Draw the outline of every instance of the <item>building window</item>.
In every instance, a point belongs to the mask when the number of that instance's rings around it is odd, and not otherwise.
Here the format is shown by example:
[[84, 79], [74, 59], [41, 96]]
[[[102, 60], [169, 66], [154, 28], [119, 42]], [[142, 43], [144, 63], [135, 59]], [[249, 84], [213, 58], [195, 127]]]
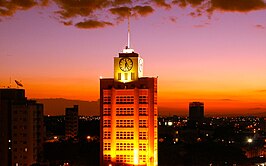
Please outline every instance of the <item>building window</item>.
[[107, 161], [111, 161], [111, 155], [109, 154], [105, 154], [104, 156], [104, 160]]
[[128, 73], [124, 73], [125, 79], [126, 80], [128, 80]]
[[146, 160], [146, 155], [139, 155], [139, 158], [140, 162], [144, 162], [145, 164]]
[[134, 109], [132, 106], [131, 108], [129, 107], [125, 108], [127, 107], [119, 107], [121, 108], [116, 108], [116, 115], [119, 116], [133, 116], [134, 114]]
[[135, 73], [131, 73], [131, 80], [135, 80]]
[[139, 110], [139, 115], [142, 116], [147, 116], [148, 115], [147, 110], [147, 108], [145, 107], [140, 107]]
[[116, 96], [116, 104], [134, 104], [134, 96]]
[[134, 126], [134, 121], [132, 120], [116, 120], [116, 127], [121, 128], [133, 128]]
[[154, 139], [157, 139], [158, 131], [157, 132], [157, 127], [155, 127], [154, 130]]
[[146, 140], [147, 138], [147, 132], [139, 132], [139, 139], [142, 140]]
[[133, 139], [134, 137], [134, 132], [129, 132], [119, 131], [121, 132], [116, 132], [116, 139]]
[[103, 138], [104, 139], [111, 139], [111, 132], [109, 131], [104, 131]]
[[116, 150], [119, 151], [133, 151], [134, 149], [134, 144], [132, 143], [116, 143]]
[[139, 96], [139, 103], [142, 104], [148, 104], [148, 98], [149, 97], [145, 96], [141, 95], [143, 96]]
[[118, 73], [118, 80], [121, 80], [121, 73]]
[[156, 106], [154, 109], [154, 116], [157, 116], [158, 112], [158, 110]]
[[147, 144], [145, 143], [139, 143], [139, 150], [142, 151], [146, 151], [147, 147]]
[[104, 96], [104, 100], [103, 103], [106, 104], [111, 104], [111, 96]]
[[103, 127], [111, 127], [111, 120], [104, 120], [103, 123]]
[[157, 104], [157, 95], [154, 95], [154, 104]]
[[133, 162], [133, 155], [116, 155], [116, 162], [119, 163], [128, 163]]
[[107, 151], [111, 150], [111, 143], [104, 143], [104, 150], [109, 150]]
[[103, 111], [103, 115], [106, 116], [110, 116], [111, 114], [111, 108], [109, 107], [105, 107]]
[[158, 124], [158, 120], [156, 119], [154, 119], [154, 127], [156, 128]]
[[139, 120], [139, 127], [142, 128], [146, 128], [147, 126], [147, 120]]

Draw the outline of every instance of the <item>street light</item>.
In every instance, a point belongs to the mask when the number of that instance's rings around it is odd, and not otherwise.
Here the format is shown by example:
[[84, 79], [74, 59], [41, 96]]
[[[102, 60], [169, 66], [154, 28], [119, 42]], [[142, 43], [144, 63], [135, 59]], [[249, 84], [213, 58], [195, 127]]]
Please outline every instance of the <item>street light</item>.
[[247, 140], [248, 143], [252, 143], [253, 141], [253, 139], [249, 138]]

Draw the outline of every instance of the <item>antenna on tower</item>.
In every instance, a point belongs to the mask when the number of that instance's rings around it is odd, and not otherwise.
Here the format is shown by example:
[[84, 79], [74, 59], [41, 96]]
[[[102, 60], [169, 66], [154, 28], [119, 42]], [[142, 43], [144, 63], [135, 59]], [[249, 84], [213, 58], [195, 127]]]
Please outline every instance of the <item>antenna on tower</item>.
[[129, 9], [128, 20], [128, 42], [127, 47], [130, 48], [130, 17], [131, 13]]
[[128, 25], [127, 32], [128, 30], [127, 35], [127, 45], [125, 49], [123, 49], [123, 53], [133, 53], [134, 51], [134, 50], [130, 48], [130, 20], [131, 12], [129, 9], [128, 20]]

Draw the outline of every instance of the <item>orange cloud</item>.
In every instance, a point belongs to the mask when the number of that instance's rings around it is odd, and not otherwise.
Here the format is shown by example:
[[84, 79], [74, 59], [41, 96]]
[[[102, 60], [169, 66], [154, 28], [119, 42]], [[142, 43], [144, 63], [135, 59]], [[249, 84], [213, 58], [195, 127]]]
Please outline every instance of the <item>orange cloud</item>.
[[152, 13], [154, 10], [151, 6], [135, 6], [133, 9], [138, 15], [142, 16], [146, 16]]
[[160, 7], [166, 8], [167, 9], [171, 8], [171, 5], [165, 2], [165, 0], [153, 0], [156, 5]]
[[37, 5], [42, 6], [47, 4], [47, 0], [42, 0], [38, 1], [32, 0], [10, 0], [12, 1], [1, 0], [0, 3], [0, 16], [10, 16], [14, 15], [17, 10], [27, 10]]
[[[171, 0], [173, 1], [165, 0], [141, 0], [143, 1], [135, 0], [9, 0], [11, 1], [4, 0], [0, 0], [0, 16], [11, 16], [15, 14], [18, 10], [27, 10], [36, 6], [49, 6], [50, 4], [54, 4], [58, 6], [59, 10], [54, 12], [60, 22], [67, 26], [74, 25], [79, 28], [99, 28], [120, 23], [120, 22], [116, 20], [122, 20], [130, 14], [135, 17], [143, 17], [148, 15], [154, 12], [154, 10], [160, 8], [165, 9], [169, 9], [177, 6], [180, 8], [184, 8], [189, 6], [194, 9], [189, 15], [193, 17], [205, 16], [209, 17], [212, 13], [216, 11], [231, 12], [249, 12], [257, 10], [262, 10], [266, 9], [266, 4], [265, 0]], [[80, 22], [80, 19], [87, 20], [95, 20], [93, 21], [88, 21]], [[259, 29], [263, 26], [258, 26]], [[103, 20], [101, 21], [94, 21], [96, 20]]]
[[260, 24], [258, 24], [254, 26], [257, 28], [260, 29], [265, 29], [265, 26]]
[[258, 10], [265, 9], [266, 7], [266, 3], [262, 0], [229, 0], [231, 1], [225, 0], [211, 0], [211, 9], [214, 10], [228, 11], [235, 12], [249, 12], [254, 10]]
[[75, 26], [82, 29], [87, 29], [100, 28], [104, 28], [102, 27], [113, 25], [112, 23], [108, 22], [93, 20], [88, 20], [86, 21], [77, 23]]
[[130, 11], [131, 11], [129, 7], [118, 7], [114, 8], [111, 8], [110, 11], [111, 13], [120, 17], [125, 18], [123, 17], [128, 17], [130, 15]]

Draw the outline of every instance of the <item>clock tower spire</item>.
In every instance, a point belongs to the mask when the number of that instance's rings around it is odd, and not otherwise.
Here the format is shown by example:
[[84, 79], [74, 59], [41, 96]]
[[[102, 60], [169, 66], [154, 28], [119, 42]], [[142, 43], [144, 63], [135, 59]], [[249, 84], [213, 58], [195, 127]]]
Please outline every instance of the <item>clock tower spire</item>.
[[127, 47], [130, 48], [130, 14], [132, 13], [129, 13], [128, 18], [128, 42]]
[[127, 36], [127, 45], [125, 49], [123, 49], [123, 53], [133, 53], [134, 51], [130, 46], [130, 19], [131, 13], [129, 10], [128, 19]]

